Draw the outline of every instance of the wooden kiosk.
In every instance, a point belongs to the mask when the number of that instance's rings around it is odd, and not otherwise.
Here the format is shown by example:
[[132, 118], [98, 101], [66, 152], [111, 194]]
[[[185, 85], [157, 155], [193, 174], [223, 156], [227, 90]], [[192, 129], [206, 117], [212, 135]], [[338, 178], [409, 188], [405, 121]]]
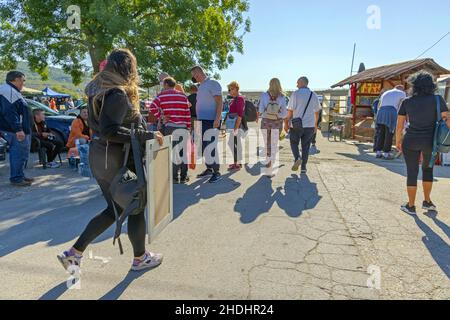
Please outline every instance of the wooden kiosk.
[[428, 71], [437, 78], [442, 75], [450, 73], [450, 71], [437, 64], [434, 60], [429, 58], [410, 61], [369, 69], [350, 77], [332, 86], [332, 88], [341, 87], [348, 85], [351, 87], [352, 103], [352, 139], [366, 140], [373, 138], [373, 132], [369, 132], [366, 128], [359, 129], [356, 125], [365, 120], [373, 120], [372, 103], [380, 96], [384, 90], [389, 90], [398, 85], [402, 85], [409, 90], [407, 82], [409, 76], [421, 70]]

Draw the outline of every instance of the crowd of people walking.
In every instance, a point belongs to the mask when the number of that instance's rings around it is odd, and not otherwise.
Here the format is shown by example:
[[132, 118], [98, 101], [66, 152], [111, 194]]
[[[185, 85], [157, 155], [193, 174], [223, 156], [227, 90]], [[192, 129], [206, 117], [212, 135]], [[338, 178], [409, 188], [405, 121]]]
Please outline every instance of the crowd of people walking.
[[[136, 162], [128, 148], [134, 136], [141, 145], [154, 138], [162, 145], [165, 136], [178, 136], [173, 141], [173, 146], [190, 143], [191, 133], [197, 129], [202, 138], [200, 147], [205, 158], [206, 167], [197, 178], [208, 178], [208, 183], [217, 183], [222, 180], [220, 155], [218, 150], [219, 130], [222, 126], [223, 98], [222, 87], [219, 82], [209, 77], [201, 66], [191, 68], [192, 84], [189, 97], [174, 78], [166, 73], [160, 75], [162, 90], [151, 104], [148, 118], [144, 119], [140, 112], [137, 63], [135, 56], [127, 49], [117, 49], [109, 55], [106, 65], [87, 86], [85, 92], [89, 99], [88, 109], [82, 111], [73, 124], [74, 134], [70, 137], [67, 147], [73, 147], [75, 139], [84, 139], [84, 143], [90, 143], [90, 167], [107, 203], [107, 208], [91, 220], [74, 245], [57, 257], [66, 270], [71, 266], [80, 266], [83, 254], [90, 243], [117, 221], [127, 208], [117, 206], [116, 195], [112, 191], [118, 175], [123, 174], [123, 167], [136, 173]], [[409, 202], [400, 208], [407, 213], [414, 214], [419, 164], [422, 155], [423, 182], [425, 197], [423, 208], [429, 210], [437, 210], [431, 199], [433, 169], [429, 164], [431, 157], [436, 119], [436, 98], [440, 104], [440, 113], [450, 127], [450, 119], [445, 101], [435, 95], [436, 86], [431, 75], [421, 72], [409, 78], [412, 90], [409, 98], [401, 85], [385, 92], [381, 97], [378, 106], [376, 124], [375, 150], [377, 158], [391, 159], [393, 139], [396, 132], [396, 147], [404, 153], [408, 175], [408, 190]], [[279, 142], [288, 132], [293, 160], [292, 171], [306, 174], [311, 144], [315, 143], [322, 106], [316, 93], [309, 88], [309, 79], [303, 76], [298, 79], [297, 88], [289, 97], [284, 91], [278, 78], [271, 79], [267, 90], [261, 96], [256, 119], [263, 134], [265, 149], [265, 166], [272, 169]], [[31, 114], [20, 93], [25, 81], [25, 74], [18, 72], [9, 72], [4, 85], [0, 87], [0, 130], [10, 146], [11, 183], [15, 185], [29, 184], [32, 179], [25, 177], [24, 169], [28, 156], [31, 134], [45, 143], [51, 135], [46, 128], [43, 113], [39, 110]], [[233, 163], [229, 164], [228, 170], [241, 170], [244, 160], [241, 150], [241, 133], [248, 131], [249, 127], [245, 98], [240, 92], [240, 85], [236, 80], [227, 85], [230, 100], [229, 109], [225, 122], [229, 133], [228, 145], [233, 154]], [[146, 231], [144, 210], [138, 211], [128, 217], [128, 235], [133, 248], [134, 258], [131, 269], [136, 271], [155, 267], [162, 263], [163, 255], [147, 251], [145, 244]], [[189, 183], [187, 154], [182, 151], [173, 157], [183, 159], [180, 163], [173, 163], [174, 183]], [[58, 143], [48, 148], [48, 159], [52, 162], [63, 146]], [[185, 131], [188, 135], [177, 135], [176, 131]], [[405, 134], [405, 123], [409, 124]]]

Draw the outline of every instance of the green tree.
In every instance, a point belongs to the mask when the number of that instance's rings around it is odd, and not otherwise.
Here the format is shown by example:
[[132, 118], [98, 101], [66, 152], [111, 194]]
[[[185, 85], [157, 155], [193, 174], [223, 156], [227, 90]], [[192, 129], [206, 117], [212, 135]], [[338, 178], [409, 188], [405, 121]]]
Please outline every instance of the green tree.
[[[133, 51], [138, 59], [139, 69], [144, 85], [153, 85], [157, 83], [157, 74], [161, 71], [166, 71], [181, 81], [190, 80], [189, 67], [197, 63], [201, 64], [209, 71], [216, 69], [222, 70], [234, 61], [233, 52], [243, 53], [243, 36], [250, 31], [250, 20], [244, 16], [249, 9], [248, 0], [9, 0], [1, 0], [0, 5], [0, 69], [14, 69], [18, 60], [27, 60], [32, 70], [39, 73], [43, 79], [48, 78], [48, 63], [62, 66], [64, 72], [71, 75], [74, 83], [79, 84], [84, 73], [90, 70], [86, 62], [88, 57], [92, 64], [94, 73], [98, 72], [99, 64], [113, 48], [126, 47]], [[80, 28], [71, 30], [66, 22], [74, 16], [66, 10], [72, 5], [77, 5], [80, 9]]]

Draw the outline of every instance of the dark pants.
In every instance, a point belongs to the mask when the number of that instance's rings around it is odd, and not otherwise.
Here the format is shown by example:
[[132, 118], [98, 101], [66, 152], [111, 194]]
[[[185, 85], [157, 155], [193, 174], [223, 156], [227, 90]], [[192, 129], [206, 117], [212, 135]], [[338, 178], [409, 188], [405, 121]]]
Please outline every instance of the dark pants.
[[390, 130], [386, 125], [381, 124], [377, 124], [376, 128], [376, 132], [374, 146], [374, 151], [377, 152], [384, 151], [382, 152], [388, 153], [392, 151], [392, 147], [394, 134]]
[[423, 182], [434, 182], [433, 168], [429, 167], [432, 155], [432, 148], [433, 150], [432, 142], [422, 141], [405, 137], [402, 148], [405, 160], [407, 167], [407, 187], [417, 187], [418, 173], [419, 175], [420, 158], [423, 154], [422, 166], [423, 176]]
[[[181, 179], [185, 179], [187, 177], [188, 169], [188, 163], [185, 161], [183, 159], [181, 164], [176, 164], [174, 160], [173, 163], [173, 178], [176, 179], [178, 178], [178, 174], [180, 171], [180, 175]], [[173, 134], [174, 131], [179, 130], [184, 130], [188, 131], [186, 129], [167, 126], [165, 126], [163, 132], [164, 136], [168, 136]], [[180, 140], [172, 142], [173, 147], [174, 149], [177, 145], [185, 143], [183, 139], [185, 138], [182, 136], [176, 136], [175, 138]], [[182, 160], [184, 156], [184, 151], [183, 153], [184, 148], [181, 148], [180, 154], [179, 155]], [[173, 158], [175, 161], [175, 156]]]
[[[205, 158], [206, 163], [206, 167], [216, 173], [218, 173], [220, 169], [220, 165], [217, 148], [219, 137], [218, 138], [219, 130], [215, 129], [214, 128], [215, 132], [211, 140], [212, 141], [206, 141], [209, 139], [205, 139], [205, 135], [206, 131], [213, 129], [214, 125], [214, 120], [201, 120], [202, 130], [202, 152]], [[215, 147], [210, 154], [205, 154], [205, 149], [210, 145]]]
[[[94, 140], [91, 144], [89, 158], [90, 165], [92, 172], [100, 187], [107, 204], [107, 208], [91, 220], [84, 231], [79, 238], [74, 246], [76, 250], [84, 252], [89, 244], [110, 227], [115, 221], [115, 215], [113, 207], [113, 202], [111, 194], [109, 190], [112, 181], [117, 173], [122, 167], [124, 156], [123, 145], [117, 144], [109, 144], [108, 148], [107, 167], [105, 167], [106, 163], [106, 145], [102, 142]], [[141, 214], [133, 216], [129, 216], [128, 221], [128, 236], [132, 245], [135, 257], [139, 257], [145, 254], [145, 243], [146, 231], [145, 214], [143, 210]], [[120, 217], [122, 210], [116, 205]]]
[[308, 162], [310, 149], [312, 140], [315, 132], [315, 128], [304, 128], [300, 130], [292, 128], [290, 130], [290, 141], [292, 152], [296, 161], [300, 159], [299, 145], [301, 142], [302, 150], [302, 169], [306, 169], [306, 166]]
[[[320, 123], [322, 122], [323, 110], [320, 110], [319, 115], [317, 122], [317, 127], [319, 128]], [[316, 145], [317, 141], [317, 132], [313, 135], [312, 144], [315, 145]]]
[[59, 153], [63, 150], [64, 146], [63, 142], [57, 139], [50, 141], [52, 140], [43, 139], [39, 139], [40, 145], [41, 148], [45, 148], [46, 149], [47, 157], [47, 162], [53, 162]]

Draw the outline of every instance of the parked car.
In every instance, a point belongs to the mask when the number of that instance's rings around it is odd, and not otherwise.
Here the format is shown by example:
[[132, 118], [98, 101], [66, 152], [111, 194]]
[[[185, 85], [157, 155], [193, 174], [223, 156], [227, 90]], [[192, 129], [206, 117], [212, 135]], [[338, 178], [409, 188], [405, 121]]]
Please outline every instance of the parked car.
[[62, 115], [46, 106], [36, 101], [28, 99], [24, 99], [32, 110], [36, 109], [40, 109], [44, 110], [47, 125], [52, 132], [66, 145], [70, 134], [72, 121], [77, 117], [71, 116]]

